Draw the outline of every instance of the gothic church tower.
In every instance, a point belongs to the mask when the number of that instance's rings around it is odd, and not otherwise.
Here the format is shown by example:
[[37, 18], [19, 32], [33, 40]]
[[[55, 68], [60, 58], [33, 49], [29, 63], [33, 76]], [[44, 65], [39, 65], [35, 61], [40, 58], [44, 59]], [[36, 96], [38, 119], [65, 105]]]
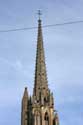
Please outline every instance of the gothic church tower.
[[46, 70], [45, 59], [43, 43], [42, 30], [41, 24], [41, 20], [39, 17], [38, 24], [38, 31], [37, 46], [36, 59], [35, 74], [35, 78], [34, 83], [33, 94], [31, 98], [28, 94], [28, 91], [26, 87], [24, 93], [22, 100], [22, 104], [21, 119], [21, 125], [59, 125], [59, 121], [58, 116], [56, 112], [56, 110], [54, 110], [54, 100], [52, 92], [51, 94], [49, 87], [48, 89], [48, 84]]

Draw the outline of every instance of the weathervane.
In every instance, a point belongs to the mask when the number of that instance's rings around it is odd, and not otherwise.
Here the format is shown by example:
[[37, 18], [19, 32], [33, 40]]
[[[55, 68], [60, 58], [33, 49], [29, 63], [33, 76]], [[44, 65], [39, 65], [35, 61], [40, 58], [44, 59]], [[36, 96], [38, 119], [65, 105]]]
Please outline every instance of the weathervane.
[[38, 10], [38, 14], [37, 12], [39, 19], [40, 21], [41, 14], [42, 16], [41, 10]]

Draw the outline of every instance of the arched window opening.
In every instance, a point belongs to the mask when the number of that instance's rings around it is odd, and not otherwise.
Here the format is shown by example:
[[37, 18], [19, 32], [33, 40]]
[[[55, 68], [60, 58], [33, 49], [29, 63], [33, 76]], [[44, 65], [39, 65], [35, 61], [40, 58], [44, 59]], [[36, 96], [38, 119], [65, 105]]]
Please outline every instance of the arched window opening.
[[47, 99], [46, 101], [46, 97], [44, 97], [44, 101], [46, 104]]
[[44, 117], [45, 123], [45, 125], [49, 125], [49, 116], [47, 112], [46, 112]]

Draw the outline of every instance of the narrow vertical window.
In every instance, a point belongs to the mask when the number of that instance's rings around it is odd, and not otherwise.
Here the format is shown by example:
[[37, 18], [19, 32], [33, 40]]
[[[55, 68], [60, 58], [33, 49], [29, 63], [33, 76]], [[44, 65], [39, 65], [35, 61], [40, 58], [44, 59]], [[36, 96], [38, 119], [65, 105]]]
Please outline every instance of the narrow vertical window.
[[49, 117], [47, 112], [46, 112], [44, 117], [45, 123], [45, 125], [49, 125]]

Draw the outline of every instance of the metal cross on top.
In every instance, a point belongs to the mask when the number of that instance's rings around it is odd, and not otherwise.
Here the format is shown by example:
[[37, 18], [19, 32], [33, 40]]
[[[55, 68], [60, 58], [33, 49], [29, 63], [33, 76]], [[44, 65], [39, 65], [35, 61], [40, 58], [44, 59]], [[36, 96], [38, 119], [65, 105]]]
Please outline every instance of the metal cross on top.
[[38, 10], [38, 14], [37, 12], [39, 19], [40, 21], [41, 14], [42, 16], [41, 10]]

